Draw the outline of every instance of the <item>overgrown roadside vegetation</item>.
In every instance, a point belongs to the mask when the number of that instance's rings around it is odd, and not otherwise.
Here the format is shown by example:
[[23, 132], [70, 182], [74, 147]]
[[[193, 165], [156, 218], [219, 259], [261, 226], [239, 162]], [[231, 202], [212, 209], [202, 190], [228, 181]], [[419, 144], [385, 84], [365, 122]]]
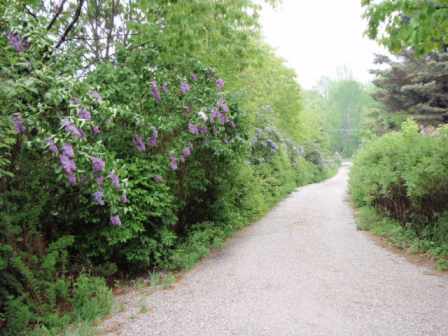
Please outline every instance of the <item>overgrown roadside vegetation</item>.
[[359, 209], [360, 228], [369, 230], [378, 235], [385, 237], [396, 246], [415, 252], [425, 253], [435, 260], [440, 271], [448, 269], [448, 169], [447, 152], [448, 144], [446, 99], [444, 79], [447, 75], [445, 34], [447, 11], [442, 1], [399, 1], [385, 0], [381, 2], [362, 0], [369, 26], [367, 34], [388, 48], [392, 56], [377, 56], [377, 63], [384, 67], [374, 71], [376, 88], [373, 95], [386, 111], [375, 115], [370, 122], [372, 132], [355, 158], [350, 176], [350, 193], [355, 204]]
[[401, 223], [393, 219], [385, 217], [374, 208], [365, 206], [357, 209], [356, 214], [358, 229], [370, 232], [377, 236], [384, 238], [390, 244], [412, 255], [421, 254], [426, 258], [434, 262], [435, 268], [439, 271], [448, 271], [448, 245], [446, 241], [435, 240], [429, 236], [428, 237], [417, 235], [415, 231], [409, 228], [404, 227]]
[[75, 322], [87, 331], [89, 322], [111, 311], [111, 286], [115, 279], [128, 279], [150, 272], [189, 268], [232, 233], [258, 218], [297, 186], [322, 180], [334, 171], [337, 164], [323, 135], [321, 125], [303, 105], [302, 93], [295, 76], [261, 39], [258, 24], [259, 6], [250, 0], [200, 1], [127, 1], [111, 0], [21, 1], [1, 2], [0, 7], [0, 192], [0, 335], [56, 335]]
[[442, 270], [448, 269], [448, 206], [446, 202], [448, 195], [448, 155], [448, 129], [444, 127], [439, 129], [438, 133], [430, 137], [420, 134], [416, 122], [408, 121], [402, 126], [402, 130], [390, 133], [368, 144], [359, 152], [354, 161], [350, 176], [350, 192], [355, 205], [360, 208], [359, 212], [360, 228], [370, 230], [374, 233], [386, 237], [396, 246], [414, 251], [427, 253], [436, 259], [438, 268]]

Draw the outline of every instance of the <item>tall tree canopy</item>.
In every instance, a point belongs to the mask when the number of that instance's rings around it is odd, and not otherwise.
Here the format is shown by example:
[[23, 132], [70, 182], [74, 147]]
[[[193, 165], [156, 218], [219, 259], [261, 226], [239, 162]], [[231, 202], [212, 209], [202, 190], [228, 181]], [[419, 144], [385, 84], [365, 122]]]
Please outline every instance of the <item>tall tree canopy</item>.
[[311, 111], [315, 111], [320, 115], [321, 123], [325, 136], [321, 141], [329, 143], [333, 151], [339, 152], [343, 157], [351, 157], [356, 151], [361, 142], [363, 127], [368, 115], [374, 108], [374, 102], [370, 95], [366, 86], [344, 75], [341, 79], [334, 80], [330, 79], [325, 79], [321, 80], [321, 84], [317, 91], [307, 93], [305, 109], [307, 115]]
[[365, 12], [364, 16], [368, 19], [368, 29], [367, 33], [370, 38], [379, 40], [384, 45], [391, 51], [395, 53], [402, 52], [408, 48], [412, 48], [419, 55], [437, 51], [445, 51], [448, 45], [448, 0], [442, 0], [362, 0], [362, 4], [365, 8]]

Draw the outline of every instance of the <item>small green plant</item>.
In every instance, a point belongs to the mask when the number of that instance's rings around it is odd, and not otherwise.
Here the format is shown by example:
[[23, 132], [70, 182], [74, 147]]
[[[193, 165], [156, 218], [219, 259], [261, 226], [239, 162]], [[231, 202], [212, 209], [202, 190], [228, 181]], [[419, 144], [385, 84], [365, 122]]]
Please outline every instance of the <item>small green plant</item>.
[[146, 302], [146, 298], [144, 297], [139, 300], [139, 312], [140, 314], [144, 314], [148, 312], [149, 310]]
[[90, 277], [84, 274], [82, 274], [77, 280], [75, 284], [74, 295], [72, 301], [74, 313], [77, 319], [84, 321], [93, 321], [102, 316], [106, 315], [111, 311], [112, 305], [112, 292], [107, 286], [104, 279], [96, 277]]
[[160, 285], [162, 281], [161, 278], [162, 280], [161, 274], [158, 272], [151, 272], [149, 276], [149, 282], [151, 287], [156, 287]]
[[172, 273], [168, 273], [163, 277], [162, 284], [162, 288], [165, 289], [171, 288], [176, 282], [177, 280], [176, 276]]

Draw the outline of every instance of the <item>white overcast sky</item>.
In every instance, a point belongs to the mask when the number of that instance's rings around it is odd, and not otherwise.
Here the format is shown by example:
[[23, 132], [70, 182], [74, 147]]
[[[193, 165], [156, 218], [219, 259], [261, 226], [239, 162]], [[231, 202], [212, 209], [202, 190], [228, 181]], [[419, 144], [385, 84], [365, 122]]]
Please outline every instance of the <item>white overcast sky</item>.
[[263, 33], [266, 41], [277, 50], [277, 54], [286, 60], [288, 65], [296, 70], [300, 84], [307, 89], [311, 89], [322, 76], [335, 77], [337, 68], [345, 65], [351, 69], [355, 78], [363, 82], [368, 82], [371, 78], [368, 72], [373, 66], [374, 53], [379, 53], [383, 51], [376, 43], [363, 36], [366, 24], [362, 18], [361, 0], [283, 0], [283, 4], [275, 9], [265, 7], [262, 14]]

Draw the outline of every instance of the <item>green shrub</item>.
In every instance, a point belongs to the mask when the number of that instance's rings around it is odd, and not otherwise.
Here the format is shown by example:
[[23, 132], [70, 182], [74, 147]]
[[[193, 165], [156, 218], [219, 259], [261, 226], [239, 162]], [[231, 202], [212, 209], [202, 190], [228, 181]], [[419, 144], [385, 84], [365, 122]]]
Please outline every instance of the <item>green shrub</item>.
[[72, 301], [73, 307], [73, 312], [78, 320], [85, 321], [92, 321], [109, 313], [112, 306], [112, 292], [107, 286], [104, 279], [96, 277], [91, 277], [83, 274], [75, 281]]
[[357, 207], [370, 206], [374, 207], [384, 214], [401, 222], [404, 227], [411, 228], [420, 235], [437, 232], [437, 236], [446, 237], [446, 215], [444, 215], [448, 210], [448, 205], [446, 201], [448, 197], [448, 131], [446, 127], [439, 130], [438, 134], [430, 137], [420, 134], [415, 123], [408, 121], [403, 126], [401, 131], [388, 134], [366, 145], [356, 157], [350, 175], [350, 192]]

